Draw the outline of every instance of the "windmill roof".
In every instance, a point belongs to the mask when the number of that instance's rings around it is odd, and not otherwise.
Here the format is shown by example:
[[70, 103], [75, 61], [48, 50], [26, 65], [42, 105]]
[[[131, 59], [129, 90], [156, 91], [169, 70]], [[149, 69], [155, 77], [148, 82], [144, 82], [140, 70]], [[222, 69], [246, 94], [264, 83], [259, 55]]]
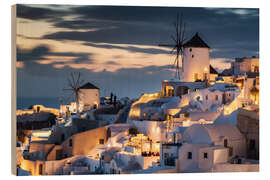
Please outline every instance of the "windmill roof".
[[210, 74], [218, 74], [218, 73], [210, 64]]
[[198, 31], [189, 41], [184, 44], [185, 47], [205, 47], [210, 48], [201, 38], [198, 34]]
[[99, 88], [89, 82], [85, 84], [80, 87], [80, 89], [99, 89]]

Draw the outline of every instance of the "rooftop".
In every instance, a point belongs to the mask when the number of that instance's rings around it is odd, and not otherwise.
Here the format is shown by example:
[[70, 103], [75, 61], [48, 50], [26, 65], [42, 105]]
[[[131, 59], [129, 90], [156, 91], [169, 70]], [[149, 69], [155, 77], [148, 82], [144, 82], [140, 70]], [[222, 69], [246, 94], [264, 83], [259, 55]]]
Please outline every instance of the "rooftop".
[[210, 48], [201, 38], [198, 34], [198, 31], [189, 41], [184, 44], [184, 47], [203, 47]]
[[89, 82], [85, 84], [80, 87], [80, 89], [99, 89], [99, 88]]

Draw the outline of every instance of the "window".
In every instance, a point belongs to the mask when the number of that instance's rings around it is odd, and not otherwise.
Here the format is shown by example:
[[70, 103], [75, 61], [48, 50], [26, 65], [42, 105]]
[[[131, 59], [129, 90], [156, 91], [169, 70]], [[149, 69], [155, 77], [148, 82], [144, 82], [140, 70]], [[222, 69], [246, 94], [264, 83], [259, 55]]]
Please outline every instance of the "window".
[[204, 153], [204, 159], [207, 159], [208, 157], [208, 153]]
[[224, 139], [224, 147], [228, 147], [228, 140], [226, 139]]
[[259, 67], [257, 66], [254, 67], [254, 72], [259, 72]]
[[208, 95], [206, 95], [205, 99], [208, 100]]
[[65, 135], [63, 133], [61, 136], [61, 141], [63, 142], [65, 139]]
[[255, 144], [256, 144], [254, 139], [251, 139], [249, 142], [249, 150], [255, 150]]
[[189, 51], [192, 52], [192, 48], [190, 48]]
[[169, 154], [168, 153], [164, 153], [164, 157], [167, 158], [168, 158]]
[[253, 86], [256, 86], [256, 79], [254, 79], [253, 82]]
[[43, 167], [43, 165], [41, 163], [39, 166], [39, 175], [42, 175]]
[[207, 80], [207, 75], [209, 74], [205, 73], [204, 74], [204, 80]]
[[216, 95], [216, 101], [218, 101], [218, 95]]
[[231, 157], [233, 154], [233, 148], [231, 147], [229, 147], [229, 156]]
[[192, 159], [192, 152], [188, 152], [188, 159]]
[[195, 73], [194, 76], [194, 80], [197, 81], [198, 79], [198, 73]]
[[147, 114], [145, 113], [143, 113], [143, 117], [146, 118], [147, 116]]
[[72, 147], [72, 139], [70, 139], [69, 142], [69, 146]]
[[192, 55], [192, 58], [194, 58], [194, 55]]
[[104, 139], [99, 139], [99, 144], [104, 144]]

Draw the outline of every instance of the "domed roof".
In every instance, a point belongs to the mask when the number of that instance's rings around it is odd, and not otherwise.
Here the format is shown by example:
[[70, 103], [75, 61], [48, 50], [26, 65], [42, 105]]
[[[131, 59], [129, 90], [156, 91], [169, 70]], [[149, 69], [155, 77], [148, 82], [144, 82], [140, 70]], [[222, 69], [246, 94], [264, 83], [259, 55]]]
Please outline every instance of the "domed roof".
[[195, 124], [190, 127], [184, 132], [183, 136], [183, 140], [189, 143], [194, 144], [211, 144], [218, 141], [223, 140], [221, 139], [226, 138], [229, 140], [239, 140], [243, 138], [243, 136], [237, 128], [237, 127], [229, 123], [223, 123], [225, 124], [220, 124], [216, 125], [216, 124], [207, 125]]

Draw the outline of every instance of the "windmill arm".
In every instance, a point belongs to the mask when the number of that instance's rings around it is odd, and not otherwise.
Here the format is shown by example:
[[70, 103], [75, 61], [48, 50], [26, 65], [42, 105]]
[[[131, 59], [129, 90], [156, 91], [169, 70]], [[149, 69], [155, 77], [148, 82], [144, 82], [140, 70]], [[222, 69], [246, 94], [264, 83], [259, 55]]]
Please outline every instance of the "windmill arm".
[[62, 89], [65, 90], [67, 90], [70, 91], [74, 89]]
[[170, 47], [175, 47], [175, 45], [167, 44], [160, 44], [157, 46]]

